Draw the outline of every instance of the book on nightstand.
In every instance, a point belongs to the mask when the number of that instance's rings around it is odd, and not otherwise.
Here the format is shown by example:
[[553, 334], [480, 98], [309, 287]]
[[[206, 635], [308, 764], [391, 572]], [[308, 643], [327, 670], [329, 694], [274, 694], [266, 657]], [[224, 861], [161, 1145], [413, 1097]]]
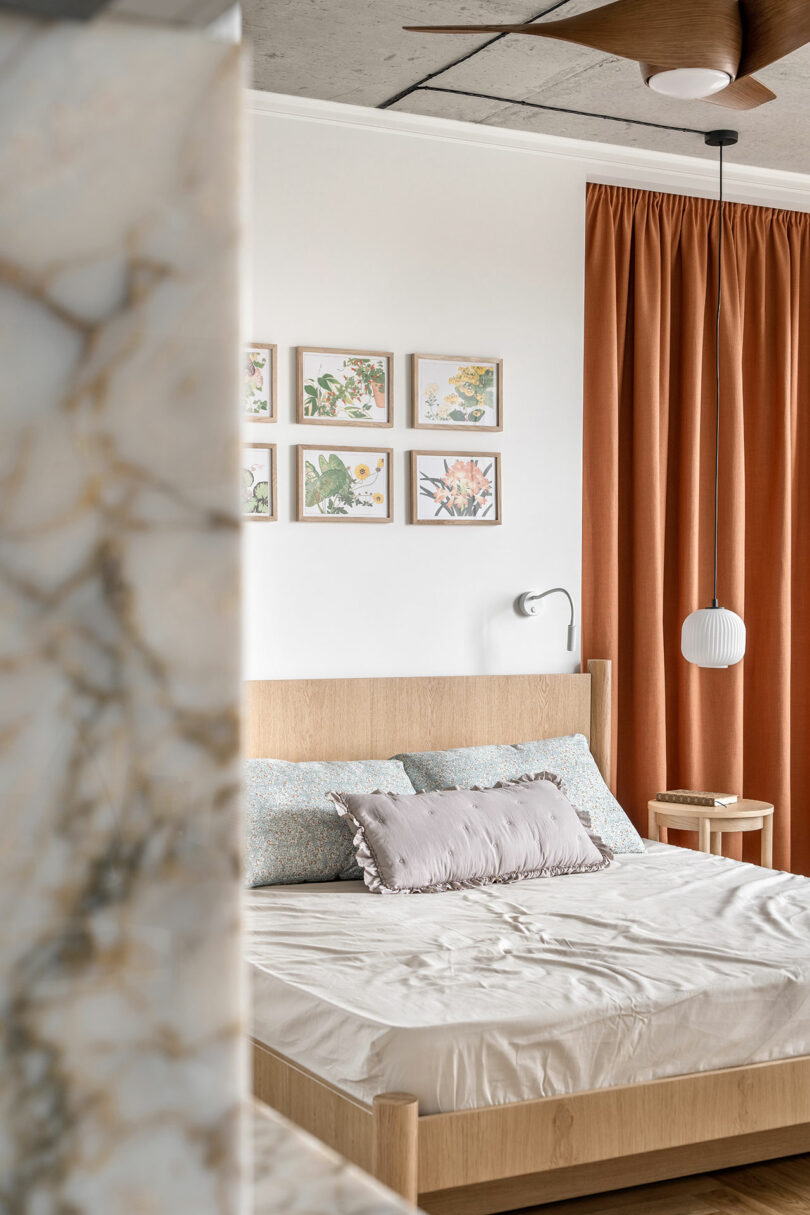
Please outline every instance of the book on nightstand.
[[718, 806], [728, 806], [734, 804], [738, 799], [737, 795], [731, 794], [692, 790], [680, 789], [660, 792], [656, 796], [656, 801], [709, 807]]

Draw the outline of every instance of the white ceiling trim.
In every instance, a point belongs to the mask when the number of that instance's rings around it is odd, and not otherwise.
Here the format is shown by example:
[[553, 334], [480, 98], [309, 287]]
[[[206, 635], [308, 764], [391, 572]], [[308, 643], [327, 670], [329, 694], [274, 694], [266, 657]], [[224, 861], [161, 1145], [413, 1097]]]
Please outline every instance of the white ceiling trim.
[[[713, 160], [588, 141], [567, 139], [538, 132], [528, 132], [390, 110], [384, 110], [250, 89], [246, 91], [248, 112], [305, 121], [369, 129], [388, 134], [470, 144], [576, 161], [587, 166], [589, 179], [609, 184], [681, 189], [700, 194], [715, 195], [717, 186], [717, 166]], [[810, 175], [726, 162], [725, 179], [730, 199], [810, 211]]]

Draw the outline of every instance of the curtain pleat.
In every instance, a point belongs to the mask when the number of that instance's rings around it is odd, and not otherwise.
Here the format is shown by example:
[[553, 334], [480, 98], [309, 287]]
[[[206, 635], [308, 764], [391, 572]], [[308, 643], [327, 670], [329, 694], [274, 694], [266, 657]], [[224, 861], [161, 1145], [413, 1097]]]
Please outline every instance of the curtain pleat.
[[[720, 341], [722, 370], [718, 598], [747, 622], [746, 659], [727, 671], [702, 670], [684, 662], [679, 649], [684, 617], [711, 602], [714, 506], [716, 241], [716, 201], [592, 184], [588, 189], [586, 267], [582, 657], [610, 657], [614, 663], [614, 765], [618, 796], [638, 826], [646, 830], [646, 803], [660, 788], [684, 786], [731, 790], [775, 803], [775, 865], [810, 873], [810, 215], [731, 203], [724, 207], [724, 304]], [[726, 854], [756, 860], [758, 838], [723, 837]]]

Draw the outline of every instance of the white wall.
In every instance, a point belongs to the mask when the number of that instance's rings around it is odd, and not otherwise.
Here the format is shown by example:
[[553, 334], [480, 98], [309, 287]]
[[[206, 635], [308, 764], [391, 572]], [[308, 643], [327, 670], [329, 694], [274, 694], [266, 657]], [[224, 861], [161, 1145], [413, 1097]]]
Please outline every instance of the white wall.
[[[516, 617], [512, 604], [518, 592], [563, 584], [580, 604], [584, 224], [585, 184], [589, 179], [708, 194], [716, 187], [711, 163], [414, 116], [252, 93], [249, 130], [253, 209], [249, 264], [253, 299], [247, 327], [252, 340], [278, 343], [280, 422], [277, 426], [248, 425], [248, 438], [279, 443], [279, 523], [245, 527], [245, 673], [247, 678], [570, 671], [578, 658], [565, 650], [568, 605], [554, 596], [535, 620]], [[294, 444], [314, 440], [395, 448], [395, 522], [389, 526], [294, 523]], [[394, 429], [371, 430], [294, 425], [294, 346], [301, 344], [394, 350]], [[500, 435], [410, 429], [408, 355], [415, 351], [504, 357], [504, 430]], [[503, 452], [503, 525], [499, 527], [415, 527], [409, 524], [407, 452], [413, 448], [448, 450], [454, 445], [471, 450]], [[731, 168], [730, 197], [804, 208], [807, 178]]]

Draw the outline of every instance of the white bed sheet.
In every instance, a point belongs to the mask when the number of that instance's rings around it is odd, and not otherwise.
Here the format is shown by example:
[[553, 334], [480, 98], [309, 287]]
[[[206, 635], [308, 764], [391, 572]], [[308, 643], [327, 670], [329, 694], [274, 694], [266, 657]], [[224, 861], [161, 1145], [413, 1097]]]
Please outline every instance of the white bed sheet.
[[380, 897], [354, 882], [258, 889], [247, 895], [248, 958], [251, 966], [253, 1036], [368, 1103], [379, 1092], [402, 1090], [418, 1095], [421, 1113], [444, 1112], [650, 1080], [654, 1078], [810, 1054], [810, 879], [649, 842], [646, 854], [617, 857], [607, 871], [430, 895]]

